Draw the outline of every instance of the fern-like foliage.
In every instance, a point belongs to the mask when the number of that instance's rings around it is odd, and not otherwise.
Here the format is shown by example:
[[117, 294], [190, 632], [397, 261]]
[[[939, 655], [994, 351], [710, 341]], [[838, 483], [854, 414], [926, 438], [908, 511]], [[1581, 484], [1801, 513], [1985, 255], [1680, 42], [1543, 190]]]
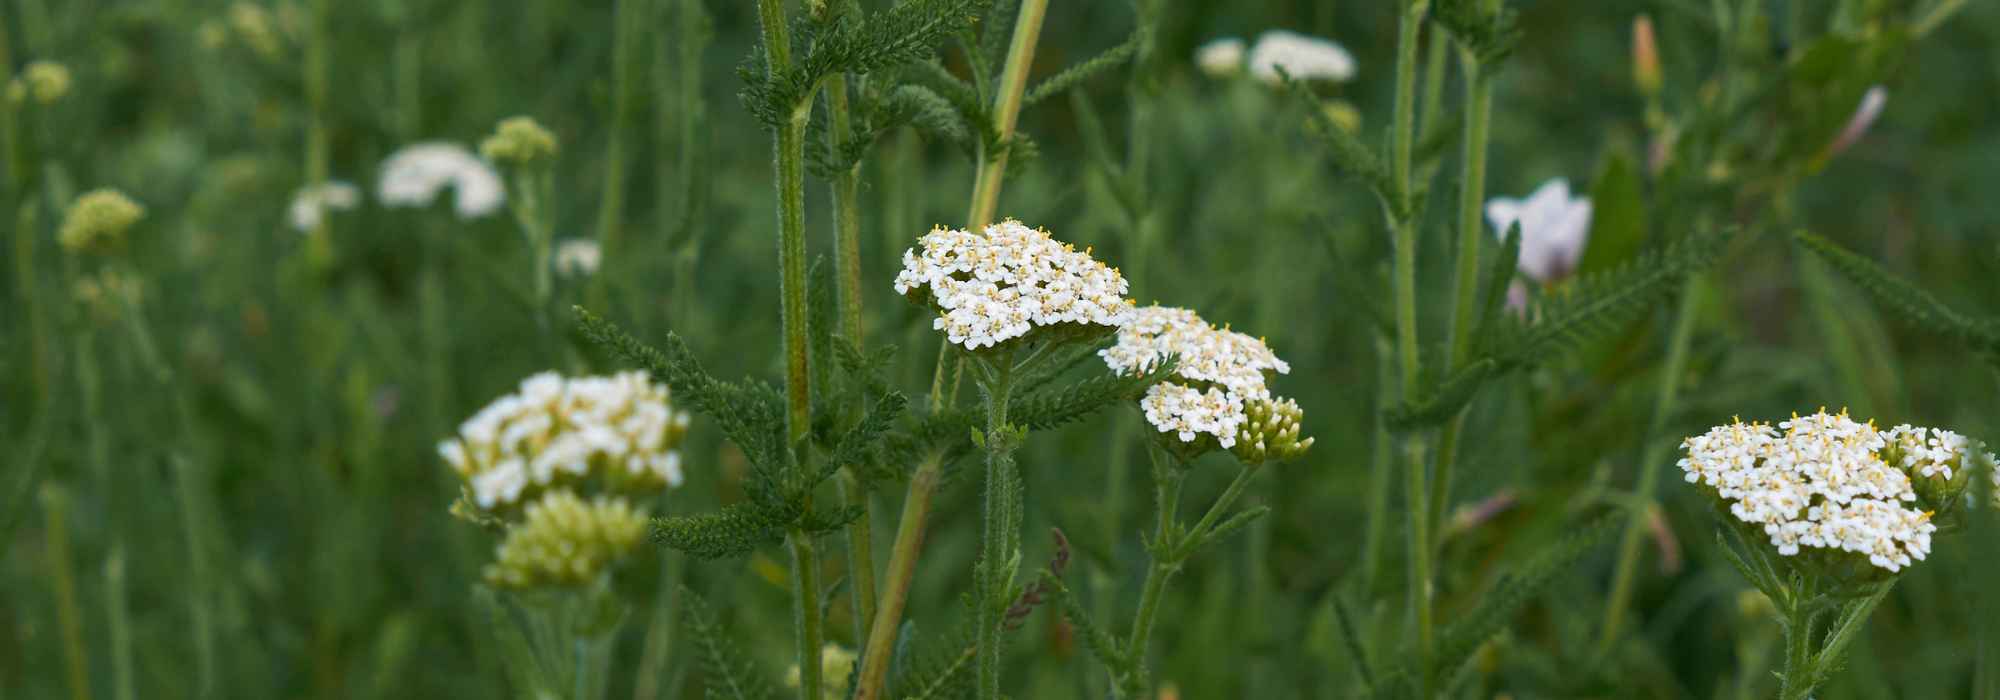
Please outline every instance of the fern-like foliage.
[[[896, 673], [892, 678], [893, 696], [907, 700], [958, 700], [974, 696], [975, 636], [971, 625], [961, 623], [953, 627], [950, 632], [935, 640], [921, 640], [913, 621], [903, 625]], [[965, 620], [976, 619], [969, 599], [964, 599], [961, 617]]]
[[1492, 65], [1505, 59], [1517, 46], [1521, 33], [1514, 10], [1503, 7], [1489, 13], [1485, 0], [1437, 0], [1431, 12], [1432, 20], [1451, 34], [1460, 46], [1476, 55], [1482, 64]]
[[[1726, 248], [1732, 234], [1718, 231], [1689, 237], [1658, 251], [1642, 254], [1614, 269], [1577, 280], [1525, 313], [1525, 320], [1495, 313], [1481, 329], [1481, 351], [1468, 363], [1442, 378], [1423, 395], [1392, 408], [1386, 417], [1390, 429], [1404, 431], [1437, 425], [1453, 416], [1476, 396], [1477, 390], [1493, 378], [1574, 354], [1577, 350], [1623, 330], [1679, 290], [1683, 279], [1712, 265]], [[1491, 279], [1488, 294], [1504, 294], [1504, 284]]]
[[1133, 33], [1122, 43], [1091, 58], [1067, 68], [1025, 92], [1022, 107], [1030, 106], [1049, 98], [1063, 93], [1081, 84], [1098, 74], [1126, 63], [1136, 54], [1144, 38], [1143, 29]]
[[[1545, 548], [1515, 570], [1502, 576], [1476, 606], [1441, 631], [1433, 659], [1434, 676], [1449, 678], [1466, 663], [1480, 646], [1504, 629], [1519, 610], [1545, 591], [1559, 575], [1574, 569], [1575, 563], [1596, 546], [1612, 528], [1613, 517], [1602, 515], [1574, 529], [1561, 539]], [[1372, 697], [1387, 698], [1410, 694], [1409, 687], [1419, 671], [1413, 662], [1399, 667], [1375, 685]]]
[[1795, 242], [1867, 292], [1885, 310], [1918, 328], [1954, 339], [1991, 360], [2000, 357], [2000, 318], [1981, 317], [1956, 310], [1937, 299], [1927, 291], [1889, 272], [1873, 261], [1823, 238], [1800, 230], [1792, 236]]
[[825, 78], [837, 74], [867, 74], [924, 59], [938, 41], [971, 25], [986, 7], [989, 0], [909, 0], [867, 17], [852, 9], [835, 13], [821, 21], [800, 24], [803, 43], [810, 47], [802, 59], [784, 70], [770, 70], [766, 48], [760, 48], [739, 71], [746, 84], [740, 96], [749, 113], [774, 130], [786, 124]]
[[690, 630], [705, 678], [706, 696], [712, 700], [761, 700], [773, 697], [773, 688], [769, 682], [735, 646], [718, 623], [707, 601], [691, 589], [682, 587], [683, 600], [688, 601], [687, 609]]
[[1360, 181], [1377, 195], [1391, 214], [1400, 220], [1409, 217], [1413, 201], [1391, 175], [1388, 166], [1378, 154], [1353, 134], [1332, 122], [1319, 105], [1318, 98], [1309, 87], [1286, 74], [1280, 67], [1285, 90], [1307, 117], [1309, 126], [1307, 131], [1326, 148], [1329, 158], [1338, 169]]
[[651, 526], [653, 540], [660, 545], [683, 551], [698, 559], [716, 559], [743, 556], [759, 547], [779, 543], [799, 513], [791, 509], [749, 502], [731, 504], [714, 513], [668, 516], [653, 519]]
[[715, 420], [724, 436], [739, 446], [754, 466], [777, 469], [790, 461], [783, 440], [783, 399], [777, 389], [766, 383], [753, 380], [736, 383], [721, 381], [706, 372], [681, 337], [669, 332], [660, 348], [654, 348], [632, 337], [613, 324], [579, 307], [574, 309], [580, 329], [586, 338], [610, 350], [616, 355], [647, 370], [652, 377], [670, 387], [677, 405], [686, 406]]

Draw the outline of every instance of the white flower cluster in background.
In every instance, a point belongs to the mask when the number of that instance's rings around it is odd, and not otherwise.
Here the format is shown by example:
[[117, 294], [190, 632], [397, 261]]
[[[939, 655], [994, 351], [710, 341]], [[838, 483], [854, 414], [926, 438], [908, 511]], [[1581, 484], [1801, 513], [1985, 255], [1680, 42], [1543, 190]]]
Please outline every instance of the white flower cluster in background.
[[[1730, 513], [1743, 522], [1759, 526], [1782, 555], [1796, 555], [1805, 547], [1844, 551], [1866, 556], [1873, 565], [1894, 572], [1928, 556], [1936, 527], [1931, 514], [1914, 505], [1918, 498], [1909, 470], [1924, 478], [1962, 460], [1968, 445], [1953, 433], [1901, 425], [1887, 432], [1824, 411], [1777, 424], [1736, 422], [1683, 441], [1686, 457], [1679, 462], [1688, 482], [1708, 485], [1730, 504]], [[1900, 464], [1885, 462], [1884, 456], [1894, 444], [1905, 446]]]
[[590, 276], [599, 269], [602, 259], [601, 247], [595, 240], [584, 238], [571, 238], [563, 241], [556, 247], [554, 264], [559, 275], [570, 278]]
[[621, 490], [650, 490], [682, 483], [680, 446], [689, 422], [688, 413], [672, 408], [667, 387], [651, 382], [643, 372], [627, 372], [609, 376], [566, 378], [550, 371], [524, 379], [516, 393], [500, 397], [463, 423], [456, 438], [440, 443], [439, 453], [466, 483], [474, 506], [487, 511], [513, 506], [549, 487], [599, 477], [609, 486]]
[[1230, 77], [1242, 72], [1246, 58], [1247, 48], [1245, 40], [1233, 37], [1226, 37], [1209, 41], [1198, 48], [1195, 55], [1195, 63], [1202, 72], [1214, 77]]
[[1486, 215], [1498, 235], [1503, 237], [1517, 222], [1521, 228], [1518, 267], [1523, 274], [1538, 282], [1548, 283], [1562, 279], [1575, 270], [1581, 259], [1588, 237], [1592, 215], [1592, 205], [1588, 197], [1572, 197], [1568, 182], [1560, 177], [1546, 182], [1525, 199], [1493, 198], [1486, 205]]
[[428, 207], [445, 187], [449, 187], [455, 192], [454, 209], [461, 219], [481, 218], [499, 209], [505, 200], [505, 187], [497, 171], [487, 162], [461, 146], [442, 142], [427, 142], [406, 147], [394, 153], [383, 163], [378, 189], [379, 200], [388, 207]]
[[350, 210], [359, 205], [360, 191], [352, 184], [341, 181], [328, 181], [308, 186], [295, 193], [288, 212], [289, 221], [294, 228], [302, 233], [309, 233], [319, 228], [328, 212]]
[[1321, 80], [1342, 83], [1353, 78], [1357, 68], [1355, 60], [1349, 52], [1336, 42], [1285, 30], [1272, 30], [1261, 34], [1248, 54], [1249, 70], [1253, 76], [1268, 83], [1276, 83], [1282, 80], [1280, 69], [1294, 79], [1306, 81]]
[[1186, 444], [1208, 436], [1225, 448], [1233, 447], [1246, 420], [1245, 403], [1272, 399], [1266, 384], [1267, 372], [1288, 373], [1290, 369], [1262, 340], [1237, 332], [1212, 326], [1191, 310], [1174, 307], [1152, 306], [1135, 310], [1130, 321], [1121, 328], [1115, 344], [1099, 351], [1099, 356], [1119, 375], [1149, 372], [1170, 357], [1177, 358], [1173, 380], [1154, 384], [1140, 402], [1147, 421], [1162, 433], [1173, 433]]
[[1133, 305], [1125, 296], [1129, 285], [1120, 273], [1073, 246], [1054, 240], [1048, 234], [1011, 219], [988, 227], [981, 234], [939, 227], [920, 238], [920, 247], [907, 250], [894, 285], [896, 292], [928, 302], [940, 312], [932, 327], [945, 333], [950, 343], [975, 351], [1024, 336], [1039, 328], [1068, 324], [1109, 327], [1123, 326]]

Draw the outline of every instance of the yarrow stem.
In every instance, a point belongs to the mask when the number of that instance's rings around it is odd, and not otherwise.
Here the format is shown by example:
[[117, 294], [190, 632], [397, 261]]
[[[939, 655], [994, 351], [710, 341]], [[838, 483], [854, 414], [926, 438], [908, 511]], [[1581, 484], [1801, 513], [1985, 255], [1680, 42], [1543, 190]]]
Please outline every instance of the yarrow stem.
[[1014, 379], [1011, 358], [1003, 358], [983, 374], [981, 385], [986, 397], [986, 425], [983, 436], [986, 452], [986, 465], [981, 558], [977, 571], [976, 592], [978, 634], [975, 659], [979, 699], [998, 700], [1004, 615], [1012, 596], [1011, 589], [1018, 558], [1018, 543], [1016, 501], [1019, 496], [1013, 454], [1016, 440], [1008, 423], [1008, 407]]
[[971, 230], [983, 229], [993, 219], [1006, 168], [1010, 146], [1028, 76], [1049, 0], [1023, 0], [1020, 4], [1010, 46], [995, 99], [993, 132], [998, 150], [995, 154], [983, 145], [980, 151], [974, 194], [967, 224]]
[[931, 499], [942, 476], [942, 456], [932, 454], [922, 462], [912, 474], [880, 595], [879, 604], [875, 608], [861, 661], [861, 671], [855, 695], [855, 700], [871, 700], [882, 697], [897, 631], [923, 543]]
[[[1394, 126], [1391, 133], [1392, 171], [1395, 186], [1388, 219], [1394, 230], [1394, 256], [1393, 265], [1398, 357], [1403, 400], [1413, 400], [1419, 393], [1419, 365], [1416, 296], [1416, 220], [1410, 213], [1411, 157], [1414, 138], [1414, 99], [1418, 41], [1428, 2], [1415, 0], [1405, 3], [1399, 22], [1395, 86]], [[1430, 591], [1431, 555], [1425, 449], [1421, 438], [1413, 435], [1405, 439], [1408, 507], [1411, 519], [1409, 550], [1411, 578], [1408, 586], [1415, 627], [1420, 697], [1430, 697], [1433, 629]]]

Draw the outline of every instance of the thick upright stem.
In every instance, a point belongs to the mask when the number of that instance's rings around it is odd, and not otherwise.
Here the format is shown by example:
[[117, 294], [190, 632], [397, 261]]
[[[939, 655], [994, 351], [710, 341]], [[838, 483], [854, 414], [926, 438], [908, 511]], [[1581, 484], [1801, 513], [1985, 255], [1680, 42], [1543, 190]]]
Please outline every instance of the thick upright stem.
[[[1660, 462], [1664, 460], [1671, 444], [1660, 439], [1674, 407], [1691, 339], [1701, 288], [1696, 278], [1684, 282], [1662, 372], [1660, 387], [1646, 439], [1644, 453], [1638, 464], [1639, 473], [1634, 502], [1644, 505], [1652, 503], [1657, 485]], [[1647, 524], [1648, 512], [1642, 508], [1633, 512], [1620, 540], [1617, 561], [1610, 595], [1607, 599], [1598, 645], [1598, 654], [1608, 651], [1620, 634], [1636, 573], [1641, 541]]]
[[998, 700], [1002, 653], [1003, 616], [1008, 605], [1018, 557], [1018, 514], [1015, 507], [1018, 488], [1012, 452], [1016, 445], [1007, 416], [1013, 379], [1011, 361], [996, 362], [984, 384], [987, 418], [984, 435], [986, 450], [985, 496], [983, 506], [982, 548], [975, 595], [978, 630], [976, 665], [978, 696], [981, 700]]
[[975, 230], [984, 228], [994, 217], [1008, 158], [1009, 144], [1015, 128], [1025, 86], [1049, 0], [1021, 0], [1009, 50], [995, 97], [993, 133], [997, 140], [998, 153], [982, 146], [973, 200], [968, 215], [968, 225]]
[[[858, 199], [859, 163], [833, 177], [830, 188], [835, 212], [835, 250], [841, 326], [847, 340], [858, 353], [865, 347], [861, 313], [860, 206]], [[861, 476], [850, 469], [841, 480], [844, 497], [851, 502], [858, 500], [864, 513], [847, 527], [850, 590], [854, 611], [855, 636], [858, 645], [865, 647], [876, 610], [877, 594], [872, 552], [872, 527], [874, 507]], [[825, 80], [829, 121], [828, 138], [833, 151], [838, 152], [844, 147], [851, 125], [847, 79], [845, 75], [834, 75]]]
[[931, 456], [921, 463], [911, 477], [884, 581], [860, 662], [862, 666], [854, 700], [874, 700], [883, 697], [886, 675], [893, 652], [897, 632], [907, 601], [907, 596], [924, 540], [926, 522], [933, 494], [941, 478], [941, 457]]

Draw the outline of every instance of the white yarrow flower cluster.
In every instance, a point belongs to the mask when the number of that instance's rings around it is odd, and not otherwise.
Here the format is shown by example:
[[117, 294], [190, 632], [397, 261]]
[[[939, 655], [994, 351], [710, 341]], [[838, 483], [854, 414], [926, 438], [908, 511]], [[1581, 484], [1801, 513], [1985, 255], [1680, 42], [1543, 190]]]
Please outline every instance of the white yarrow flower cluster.
[[1923, 478], [1938, 477], [1947, 480], [1954, 479], [1955, 469], [1963, 465], [1963, 459], [1971, 450], [1971, 442], [1966, 436], [1947, 430], [1898, 424], [1884, 435], [1885, 440], [1897, 446], [1901, 454], [1899, 467]]
[[950, 343], [975, 351], [1025, 336], [1037, 329], [1068, 324], [1083, 326], [1120, 327], [1131, 313], [1132, 302], [1124, 297], [1129, 285], [1119, 272], [1070, 245], [1052, 239], [1047, 232], [1030, 228], [1012, 219], [987, 227], [982, 234], [939, 227], [920, 238], [920, 247], [907, 250], [894, 285], [897, 292], [931, 304], [940, 312], [932, 327], [945, 333]]
[[497, 211], [505, 201], [505, 189], [502, 179], [492, 165], [461, 146], [443, 142], [427, 142], [406, 147], [392, 154], [382, 165], [378, 196], [384, 205], [395, 207], [406, 206], [422, 207], [430, 205], [444, 188], [449, 187], [455, 192], [454, 209], [461, 220], [482, 217]]
[[622, 490], [650, 490], [682, 483], [680, 446], [689, 422], [688, 413], [672, 408], [667, 387], [651, 382], [642, 371], [607, 376], [569, 378], [547, 371], [524, 380], [516, 393], [500, 397], [463, 423], [456, 437], [440, 443], [439, 453], [466, 482], [473, 505], [488, 511], [514, 506], [551, 486], [601, 478], [607, 486]]
[[1353, 78], [1357, 67], [1353, 56], [1337, 42], [1284, 30], [1272, 30], [1262, 34], [1250, 50], [1248, 58], [1251, 74], [1260, 80], [1270, 83], [1282, 81], [1281, 71], [1295, 79], [1307, 81], [1319, 80], [1344, 82]]
[[[1874, 566], [1893, 572], [1925, 558], [1931, 550], [1932, 514], [1913, 506], [1919, 497], [1904, 466], [1886, 463], [1881, 454], [1894, 441], [1930, 439], [1928, 434], [1904, 425], [1886, 433], [1842, 415], [1818, 413], [1776, 424], [1735, 422], [1683, 441], [1686, 457], [1679, 462], [1687, 481], [1711, 487], [1730, 504], [1730, 513], [1740, 521], [1760, 527], [1783, 556], [1797, 555], [1803, 547], [1843, 551], [1865, 556]], [[1903, 460], [1907, 466], [1929, 463], [1932, 452]]]
[[602, 259], [601, 247], [595, 240], [583, 238], [573, 238], [562, 241], [556, 248], [554, 264], [558, 273], [564, 277], [584, 277], [594, 274], [599, 269]]
[[309, 233], [319, 228], [328, 212], [350, 210], [358, 206], [360, 199], [359, 189], [347, 182], [332, 180], [303, 188], [295, 194], [288, 210], [288, 217], [292, 226], [302, 233]]
[[1210, 436], [1223, 448], [1232, 448], [1246, 419], [1246, 402], [1271, 400], [1271, 394], [1266, 385], [1267, 372], [1289, 373], [1289, 365], [1277, 357], [1262, 340], [1230, 330], [1215, 328], [1190, 309], [1152, 306], [1135, 310], [1130, 321], [1121, 328], [1115, 344], [1099, 351], [1099, 355], [1114, 372], [1122, 375], [1149, 372], [1170, 357], [1177, 358], [1173, 380], [1154, 384], [1140, 402], [1147, 421], [1162, 433], [1174, 433], [1185, 444]]
[[1588, 238], [1593, 206], [1587, 197], [1572, 197], [1568, 182], [1560, 177], [1546, 182], [1526, 199], [1496, 198], [1488, 200], [1486, 214], [1497, 235], [1505, 237], [1507, 231], [1518, 222], [1520, 229], [1520, 251], [1518, 265], [1520, 271], [1535, 281], [1547, 283], [1562, 279], [1575, 270], [1581, 259]]

